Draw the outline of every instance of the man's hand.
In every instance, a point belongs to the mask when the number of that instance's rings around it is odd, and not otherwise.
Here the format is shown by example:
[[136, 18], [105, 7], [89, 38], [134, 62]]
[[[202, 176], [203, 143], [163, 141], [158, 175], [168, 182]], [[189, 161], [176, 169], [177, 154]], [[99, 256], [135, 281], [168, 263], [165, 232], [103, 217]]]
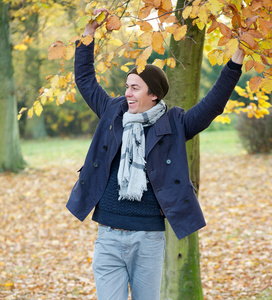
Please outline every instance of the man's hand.
[[238, 47], [236, 51], [233, 55], [231, 59], [232, 59], [233, 62], [239, 64], [243, 64], [243, 62], [245, 55], [244, 51], [242, 50]]
[[88, 35], [92, 35], [90, 36], [94, 37], [95, 31], [98, 27], [99, 27], [106, 21], [109, 14], [108, 10], [104, 8], [99, 8], [101, 9], [95, 9], [93, 13], [95, 15], [100, 14], [98, 13], [105, 12], [106, 14], [106, 15], [104, 19], [101, 23], [98, 24], [96, 20], [92, 21], [92, 22], [87, 24], [84, 31], [83, 36]]

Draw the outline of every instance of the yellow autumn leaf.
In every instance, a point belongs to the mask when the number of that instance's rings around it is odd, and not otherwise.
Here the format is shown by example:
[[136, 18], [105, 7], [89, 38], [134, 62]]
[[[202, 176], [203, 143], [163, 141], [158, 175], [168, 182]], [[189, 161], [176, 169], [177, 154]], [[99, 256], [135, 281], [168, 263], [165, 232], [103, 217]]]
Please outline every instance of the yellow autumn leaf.
[[123, 56], [126, 51], [126, 49], [124, 48], [122, 49], [118, 52], [118, 56], [120, 57]]
[[192, 6], [186, 6], [182, 13], [182, 15], [183, 19], [187, 19], [190, 15], [192, 10]]
[[205, 26], [205, 22], [204, 24], [198, 17], [195, 21], [194, 19], [194, 22], [200, 30], [203, 30]]
[[40, 98], [41, 104], [44, 105], [46, 103], [47, 99], [46, 95], [42, 95]]
[[152, 46], [155, 52], [157, 52], [159, 54], [163, 55], [165, 51], [165, 48], [163, 46], [164, 40], [161, 32], [159, 32], [155, 31], [154, 33], [153, 31], [152, 38]]
[[66, 60], [69, 60], [74, 57], [75, 52], [75, 48], [74, 44], [71, 44], [67, 46], [64, 52], [64, 56], [62, 57]]
[[12, 287], [15, 285], [13, 284], [15, 283], [8, 281], [2, 286], [7, 287]]
[[152, 25], [148, 22], [146, 21], [137, 21], [136, 24], [141, 27], [139, 28], [143, 31], [149, 31], [153, 29]]
[[108, 62], [112, 61], [113, 57], [114, 59], [115, 54], [116, 53], [112, 52], [108, 54], [106, 60]]
[[123, 45], [123, 42], [119, 39], [115, 38], [111, 38], [108, 43], [109, 44], [115, 45], [115, 46], [119, 47]]
[[95, 7], [97, 4], [97, 2], [95, 1], [91, 1], [93, 2], [88, 3], [85, 8], [85, 12], [88, 14], [93, 14], [93, 11]]
[[264, 78], [262, 81], [262, 84], [263, 90], [264, 88], [267, 93], [271, 93], [272, 91], [272, 78], [266, 77], [268, 78]]
[[243, 97], [248, 98], [248, 94], [247, 96], [246, 90], [238, 86], [237, 87], [236, 85], [235, 90], [238, 94], [239, 96]]
[[141, 8], [138, 14], [138, 18], [142, 20], [148, 17], [153, 7], [154, 6], [145, 5], [145, 6]]
[[170, 26], [169, 26], [165, 28], [165, 31], [171, 34], [172, 34], [176, 31], [175, 30], [179, 28], [179, 26], [175, 24]]
[[86, 36], [81, 37], [81, 42], [85, 45], [87, 46], [92, 43], [93, 39], [94, 38], [90, 35], [86, 35]]
[[155, 59], [153, 63], [152, 64], [159, 67], [160, 69], [164, 69], [163, 68], [165, 64], [165, 61], [161, 59]]
[[81, 17], [80, 17], [78, 21], [77, 20], [77, 25], [79, 29], [81, 29], [85, 27], [92, 19], [93, 18], [89, 15], [85, 15]]
[[168, 66], [172, 68], [175, 68], [176, 64], [176, 62], [174, 58], [172, 57], [168, 58], [165, 60], [165, 62], [167, 65]]
[[40, 101], [35, 101], [33, 105], [35, 114], [38, 116], [40, 116], [43, 110], [43, 106], [41, 105]]
[[110, 15], [107, 19], [106, 26], [106, 28], [108, 31], [119, 30], [121, 26], [121, 22], [118, 16], [114, 15]]
[[67, 82], [64, 76], [60, 76], [58, 83], [59, 86], [64, 89], [67, 85]]
[[54, 90], [53, 88], [53, 97], [51, 98], [58, 96], [61, 91], [59, 88], [55, 88]]
[[121, 70], [127, 73], [128, 71], [129, 73], [129, 68], [127, 66], [123, 65], [120, 67]]
[[165, 19], [164, 22], [167, 23], [173, 23], [177, 22], [177, 20], [176, 16], [172, 15], [171, 15]]
[[220, 115], [216, 117], [214, 121], [219, 123], [226, 124], [224, 123], [230, 124], [230, 117], [229, 119], [228, 115], [224, 116]]
[[208, 0], [208, 3], [207, 1], [206, 6], [210, 11], [213, 15], [217, 15], [218, 13], [221, 9], [222, 4], [217, 0]]
[[198, 11], [198, 16], [199, 18], [203, 24], [207, 24], [208, 22], [208, 18], [209, 16], [208, 11], [206, 7], [207, 6], [202, 5], [200, 8], [199, 13]]
[[143, 50], [137, 49], [129, 52], [129, 57], [132, 59], [134, 59], [138, 57], [140, 52]]
[[105, 76], [101, 76], [101, 80], [102, 80], [108, 85], [109, 85], [109, 81], [107, 80]]
[[233, 54], [234, 54], [237, 49], [238, 45], [238, 41], [236, 39], [233, 39], [229, 40], [225, 46], [225, 52], [228, 58], [231, 58]]
[[56, 100], [56, 104], [59, 105], [63, 104], [65, 102], [66, 92], [67, 91], [60, 91]]
[[63, 42], [59, 41], [56, 41], [56, 42], [49, 46], [47, 50], [49, 52], [48, 55], [48, 59], [50, 60], [55, 59], [59, 59], [63, 57], [66, 47]]
[[69, 82], [73, 80], [73, 72], [68, 72], [65, 77], [66, 81]]
[[209, 52], [207, 56], [208, 56], [209, 61], [212, 66], [213, 66], [217, 64], [217, 60], [219, 55], [218, 50], [214, 50], [210, 52]]
[[16, 50], [22, 51], [26, 51], [28, 48], [28, 46], [24, 44], [17, 44], [19, 45], [15, 45], [14, 48]]
[[150, 56], [152, 52], [152, 47], [150, 46], [146, 48], [141, 55], [137, 58], [136, 62], [137, 68], [137, 72], [140, 73], [144, 70], [147, 63], [147, 60]]
[[56, 76], [52, 77], [51, 82], [51, 86], [54, 90], [59, 84], [59, 75], [54, 75]]
[[20, 109], [19, 114], [21, 114], [28, 109], [25, 107], [24, 107]]
[[101, 73], [102, 73], [106, 72], [107, 68], [106, 64], [102, 61], [98, 63], [96, 67], [96, 70]]
[[53, 96], [53, 88], [51, 88], [47, 90], [45, 95], [50, 98]]
[[253, 92], [257, 90], [260, 86], [262, 82], [263, 78], [258, 76], [254, 76], [256, 77], [252, 77], [249, 82], [249, 86], [251, 91]]
[[28, 118], [32, 118], [33, 116], [34, 110], [32, 106], [28, 111], [27, 116]]
[[197, 17], [200, 7], [197, 5], [193, 5], [192, 8], [190, 15], [190, 18], [193, 19]]
[[169, 12], [172, 10], [172, 4], [171, 0], [162, 0], [162, 5], [161, 3], [162, 10], [166, 10], [164, 11]]
[[154, 0], [153, 2], [155, 7], [158, 8], [160, 7], [161, 3], [163, 0]]
[[144, 48], [150, 46], [152, 42], [152, 32], [145, 32], [139, 36], [138, 41], [138, 45], [140, 48]]
[[187, 30], [187, 25], [184, 25], [178, 28], [174, 31], [173, 36], [176, 42], [177, 41], [178, 41], [184, 38], [186, 34]]
[[106, 16], [106, 12], [104, 11], [103, 10], [100, 14], [95, 16], [95, 18], [97, 22], [99, 25], [105, 20]]
[[271, 106], [272, 105], [268, 102], [264, 100], [260, 99], [258, 101], [258, 106], [261, 108], [270, 108]]
[[69, 101], [73, 103], [77, 102], [76, 101], [75, 98], [75, 94], [73, 92], [69, 92], [67, 95]]

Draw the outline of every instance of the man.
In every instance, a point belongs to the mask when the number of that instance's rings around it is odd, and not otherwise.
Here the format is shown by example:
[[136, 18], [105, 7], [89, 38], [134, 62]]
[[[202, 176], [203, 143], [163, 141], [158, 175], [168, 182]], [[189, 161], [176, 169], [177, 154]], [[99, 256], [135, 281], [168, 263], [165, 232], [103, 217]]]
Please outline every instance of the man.
[[[165, 73], [155, 66], [147, 65], [144, 71], [138, 75], [136, 67], [127, 74], [125, 97], [111, 98], [96, 81], [94, 66], [94, 42], [88, 46], [82, 45], [76, 48], [75, 63], [75, 79], [80, 92], [87, 103], [100, 119], [99, 123], [78, 180], [73, 189], [67, 205], [68, 209], [82, 222], [94, 207], [95, 208], [92, 219], [99, 224], [98, 235], [94, 248], [93, 269], [99, 300], [125, 300], [128, 296], [128, 284], [130, 287], [133, 300], [159, 300], [162, 269], [165, 247], [164, 226], [164, 217], [168, 220], [176, 235], [180, 239], [205, 226], [205, 221], [194, 190], [189, 174], [185, 143], [207, 127], [217, 115], [221, 114], [241, 74], [241, 68], [244, 55], [238, 48], [232, 59], [224, 68], [216, 83], [206, 97], [187, 112], [177, 106], [168, 111], [163, 99], [168, 92], [169, 84]], [[84, 34], [93, 36], [98, 24], [94, 22], [86, 26]]]

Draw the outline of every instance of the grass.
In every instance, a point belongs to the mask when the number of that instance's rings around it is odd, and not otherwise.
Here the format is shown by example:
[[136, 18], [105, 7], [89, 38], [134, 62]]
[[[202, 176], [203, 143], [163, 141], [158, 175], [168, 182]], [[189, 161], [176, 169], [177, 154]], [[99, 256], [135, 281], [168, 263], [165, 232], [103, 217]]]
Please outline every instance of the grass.
[[82, 165], [84, 161], [86, 155], [90, 144], [90, 138], [75, 138], [71, 139], [65, 138], [45, 138], [47, 139], [35, 140], [22, 140], [21, 145], [23, 156], [26, 161], [30, 167], [37, 167], [41, 165], [51, 165], [74, 164]]
[[[47, 138], [40, 140], [22, 140], [21, 144], [23, 155], [29, 166], [34, 167], [41, 165], [47, 165], [75, 163], [79, 165], [83, 163], [90, 144], [91, 138]], [[233, 130], [229, 131], [205, 131], [200, 134], [200, 149], [201, 153], [214, 154], [239, 154], [243, 151], [238, 139], [237, 132]]]
[[238, 154], [245, 153], [239, 140], [238, 134], [236, 130], [231, 130], [227, 131], [223, 130], [224, 131], [205, 131], [200, 134], [200, 152], [202, 153], [213, 154], [222, 154], [226, 155], [229, 154], [233, 155]]

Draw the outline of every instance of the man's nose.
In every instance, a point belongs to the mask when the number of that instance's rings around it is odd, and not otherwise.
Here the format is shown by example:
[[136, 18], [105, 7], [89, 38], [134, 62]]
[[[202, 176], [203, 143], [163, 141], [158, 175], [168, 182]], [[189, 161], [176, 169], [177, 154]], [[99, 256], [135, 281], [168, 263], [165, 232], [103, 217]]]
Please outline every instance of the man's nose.
[[127, 88], [125, 94], [126, 97], [130, 97], [132, 94], [131, 89], [129, 88]]

